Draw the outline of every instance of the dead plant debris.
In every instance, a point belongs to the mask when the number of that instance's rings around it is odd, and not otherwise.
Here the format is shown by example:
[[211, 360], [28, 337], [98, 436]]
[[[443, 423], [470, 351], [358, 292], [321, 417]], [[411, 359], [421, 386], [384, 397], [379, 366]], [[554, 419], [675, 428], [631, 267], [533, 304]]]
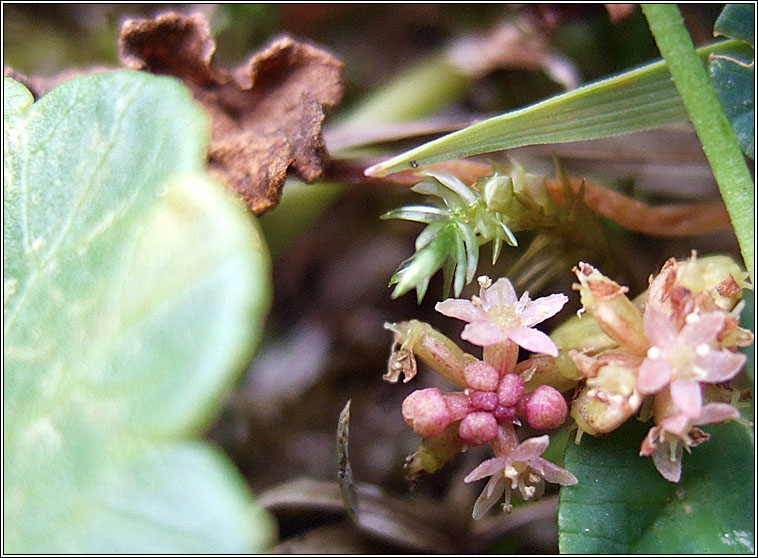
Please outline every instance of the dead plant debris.
[[307, 182], [317, 181], [322, 175], [328, 156], [321, 130], [326, 112], [341, 101], [344, 90], [344, 68], [341, 62], [325, 51], [286, 36], [278, 37], [236, 69], [228, 70], [215, 67], [213, 58], [216, 46], [205, 18], [198, 14], [187, 16], [168, 12], [153, 19], [127, 20], [123, 26], [119, 42], [120, 60], [129, 68], [177, 77], [187, 85], [212, 118], [212, 137], [209, 148], [209, 170], [239, 194], [255, 214], [261, 214], [278, 204], [287, 172], [290, 167]]

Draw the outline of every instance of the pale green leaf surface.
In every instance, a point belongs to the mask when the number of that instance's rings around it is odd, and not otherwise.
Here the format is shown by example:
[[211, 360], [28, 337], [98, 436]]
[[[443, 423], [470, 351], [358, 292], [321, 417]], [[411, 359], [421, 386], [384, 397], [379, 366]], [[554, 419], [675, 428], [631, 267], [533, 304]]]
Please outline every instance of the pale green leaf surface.
[[711, 434], [711, 439], [684, 455], [682, 478], [678, 484], [668, 482], [656, 471], [651, 458], [639, 456], [640, 444], [652, 424], [630, 420], [622, 428], [603, 438], [583, 437], [580, 446], [569, 443], [564, 466], [580, 479], [577, 485], [561, 488], [559, 515], [559, 544], [561, 552], [581, 554], [647, 554], [754, 553], [754, 458], [754, 443], [752, 431], [737, 422], [703, 428]]
[[33, 105], [24, 88], [9, 78], [4, 80], [4, 295], [4, 550], [14, 552], [252, 552], [264, 550], [271, 531], [231, 463], [203, 445], [179, 441], [207, 426], [231, 381], [244, 367], [259, 336], [270, 295], [269, 260], [257, 227], [245, 211], [202, 173], [208, 137], [208, 120], [180, 82], [135, 71], [87, 76], [63, 84]]
[[[533, 105], [492, 118], [427, 143], [367, 169], [366, 175], [381, 176], [402, 170], [458, 158], [528, 145], [570, 142], [614, 136], [644, 130], [687, 119], [688, 115], [664, 62], [659, 61], [625, 73], [584, 86]], [[725, 41], [697, 50], [704, 61], [712, 53], [729, 47], [734, 41]]]

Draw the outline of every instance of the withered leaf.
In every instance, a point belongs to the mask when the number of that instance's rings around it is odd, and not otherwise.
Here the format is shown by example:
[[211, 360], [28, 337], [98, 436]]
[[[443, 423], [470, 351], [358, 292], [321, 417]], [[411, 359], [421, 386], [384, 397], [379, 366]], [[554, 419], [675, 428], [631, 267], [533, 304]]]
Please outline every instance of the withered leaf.
[[327, 110], [340, 103], [344, 90], [344, 68], [341, 62], [325, 51], [285, 36], [275, 39], [238, 68], [230, 70], [215, 67], [213, 57], [216, 48], [207, 21], [200, 15], [185, 16], [169, 12], [151, 20], [128, 20], [123, 26], [119, 42], [120, 58], [127, 67], [176, 77], [183, 80], [212, 118], [212, 136], [209, 148], [209, 169], [242, 197], [255, 214], [261, 214], [278, 204], [287, 171], [290, 167], [308, 183], [321, 178], [328, 157], [321, 129]]

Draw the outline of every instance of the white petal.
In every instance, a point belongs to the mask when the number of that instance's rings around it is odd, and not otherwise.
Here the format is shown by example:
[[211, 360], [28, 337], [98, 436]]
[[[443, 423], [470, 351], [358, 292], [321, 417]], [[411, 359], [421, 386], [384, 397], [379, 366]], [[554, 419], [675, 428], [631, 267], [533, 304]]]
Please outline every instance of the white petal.
[[493, 476], [487, 484], [477, 499], [474, 505], [472, 515], [473, 519], [478, 520], [482, 518], [486, 513], [501, 497], [505, 491], [506, 483], [504, 476]]
[[677, 379], [671, 383], [670, 389], [673, 402], [682, 413], [689, 418], [694, 419], [698, 417], [701, 411], [702, 405], [702, 396], [699, 382], [690, 380]]
[[479, 346], [489, 346], [504, 342], [508, 340], [508, 336], [505, 331], [492, 321], [477, 321], [471, 323], [466, 326], [461, 334], [461, 338]]
[[720, 311], [715, 311], [697, 315], [690, 314], [686, 323], [679, 335], [680, 341], [693, 348], [702, 343], [710, 344], [716, 340], [718, 334], [723, 327], [726, 316], [724, 312]]
[[541, 455], [546, 450], [549, 445], [550, 441], [549, 435], [542, 435], [544, 436], [530, 438], [519, 444], [507, 458], [510, 462], [519, 461], [526, 462]]
[[568, 297], [563, 294], [555, 294], [540, 298], [528, 304], [520, 316], [524, 326], [530, 327], [547, 319], [559, 312], [568, 301]]
[[439, 302], [435, 305], [435, 309], [444, 315], [462, 320], [467, 322], [471, 322], [478, 319], [486, 319], [487, 315], [482, 309], [476, 306], [470, 300], [448, 298], [445, 301]]
[[515, 305], [518, 300], [514, 289], [512, 285], [508, 279], [503, 277], [499, 279], [488, 289], [483, 292], [482, 297], [483, 305], [485, 309], [498, 305], [507, 305], [511, 306]]
[[511, 331], [508, 336], [511, 340], [520, 346], [532, 352], [547, 354], [551, 356], [558, 356], [558, 349], [552, 341], [549, 336], [536, 329], [525, 327], [520, 327]]
[[559, 484], [565, 486], [574, 485], [578, 483], [578, 479], [569, 471], [560, 467], [549, 461], [542, 458], [535, 458], [530, 462], [530, 466], [543, 478], [548, 482]]
[[699, 380], [709, 383], [718, 383], [728, 381], [738, 374], [744, 365], [746, 360], [746, 355], [726, 350], [719, 350], [711, 348], [705, 356], [699, 358], [697, 364], [705, 371], [705, 375]]
[[464, 482], [467, 483], [474, 482], [488, 476], [490, 476], [503, 469], [506, 458], [504, 457], [495, 457], [487, 460], [483, 462], [473, 470], [464, 478]]
[[660, 422], [660, 426], [663, 431], [674, 434], [680, 437], [685, 437], [693, 425], [693, 418], [686, 415], [686, 414], [680, 412], [664, 418]]
[[669, 383], [671, 375], [671, 369], [668, 361], [662, 358], [646, 358], [642, 363], [640, 367], [637, 388], [640, 393], [645, 394], [650, 394], [658, 392], [662, 388]]
[[662, 348], [666, 348], [674, 344], [678, 334], [675, 324], [662, 312], [655, 308], [651, 304], [647, 304], [643, 317], [644, 323], [644, 330], [646, 335], [652, 344]]
[[653, 460], [656, 468], [667, 481], [678, 483], [681, 476], [681, 468], [682, 448], [681, 444], [676, 441], [677, 446], [675, 452], [674, 460], [671, 459], [670, 448], [670, 442], [663, 442], [659, 444], [653, 457]]
[[730, 405], [723, 403], [711, 403], [703, 406], [699, 415], [695, 423], [699, 425], [708, 424], [715, 424], [738, 419], [740, 415], [738, 410]]

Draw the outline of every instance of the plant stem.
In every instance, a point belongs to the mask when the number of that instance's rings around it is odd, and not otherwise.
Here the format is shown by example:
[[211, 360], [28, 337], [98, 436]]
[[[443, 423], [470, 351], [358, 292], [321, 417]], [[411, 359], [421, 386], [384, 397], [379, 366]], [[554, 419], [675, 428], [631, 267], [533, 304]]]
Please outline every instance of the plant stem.
[[692, 41], [685, 27], [678, 7], [670, 4], [643, 4], [642, 8], [661, 54], [665, 59], [671, 74], [690, 116], [718, 184], [733, 225], [749, 275], [754, 283], [754, 186], [735, 134], [700, 59], [695, 52]]

